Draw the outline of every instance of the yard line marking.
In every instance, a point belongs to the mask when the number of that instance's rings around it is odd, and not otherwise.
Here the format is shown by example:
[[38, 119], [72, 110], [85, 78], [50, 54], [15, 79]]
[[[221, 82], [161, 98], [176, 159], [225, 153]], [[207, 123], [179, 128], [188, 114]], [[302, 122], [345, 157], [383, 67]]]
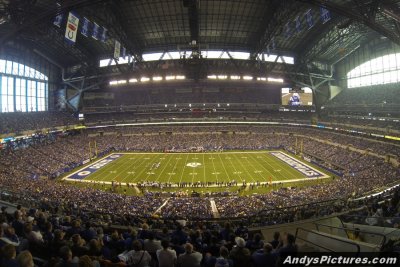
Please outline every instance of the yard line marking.
[[[191, 153], [168, 154], [162, 153], [118, 153], [122, 156], [87, 177], [83, 182], [102, 182], [115, 181], [119, 183], [127, 182], [132, 183], [136, 181], [146, 181], [153, 180], [159, 182], [164, 182], [164, 177], [168, 176], [168, 182], [173, 181], [178, 181], [178, 177], [180, 177], [180, 181], [193, 182], [201, 181], [200, 174], [198, 171], [203, 171], [203, 181], [206, 183], [215, 179], [219, 182], [226, 179], [220, 179], [221, 173], [227, 175], [227, 179], [232, 180], [232, 173], [240, 179], [248, 175], [254, 182], [259, 177], [266, 177], [261, 181], [268, 182], [268, 175], [283, 181], [289, 179], [300, 177], [297, 170], [283, 167], [281, 162], [277, 162], [275, 158], [269, 153], [272, 151], [244, 151], [242, 152], [231, 152]], [[189, 160], [199, 159], [199, 162], [203, 161], [203, 169], [198, 168], [197, 172], [191, 169], [186, 178], [186, 164], [183, 169], [180, 176], [175, 166], [180, 166], [183, 162], [183, 154], [187, 154], [185, 163], [189, 163]], [[167, 162], [163, 167], [156, 170], [149, 171], [150, 165], [156, 161]], [[208, 173], [212, 170], [208, 159], [206, 167], [206, 157], [210, 158], [214, 172], [209, 173], [211, 178], [207, 177]], [[145, 174], [146, 178], [140, 177], [145, 172], [154, 172], [156, 175]], [[219, 169], [218, 160], [222, 163], [223, 172], [218, 172]], [[174, 169], [170, 171], [173, 161], [175, 164]], [[305, 179], [302, 175], [300, 181]], [[162, 157], [166, 160], [161, 161]], [[228, 163], [233, 166], [227, 166]], [[151, 160], [143, 160], [147, 158]], [[238, 164], [235, 160], [239, 160]], [[200, 154], [202, 158], [200, 161]], [[167, 159], [168, 156], [172, 156]]]
[[[126, 168], [121, 168], [121, 174], [123, 173], [127, 173], [126, 171], [132, 168], [132, 166], [134, 166], [139, 159], [139, 156], [137, 159], [132, 162], [133, 161], [127, 160], [126, 159], [126, 164], [124, 164], [120, 167], [122, 167], [126, 165], [129, 167]], [[123, 179], [120, 181], [121, 183], [125, 181], [129, 176], [129, 175], [125, 175]], [[134, 172], [131, 175], [132, 175], [136, 172]], [[134, 169], [137, 167], [133, 168]]]
[[[98, 171], [99, 172], [93, 173], [93, 178], [89, 178], [92, 179], [94, 179], [96, 181], [102, 181], [106, 180], [107, 182], [108, 177], [113, 175], [115, 173], [108, 172], [110, 173], [105, 172], [107, 171], [109, 167], [111, 167], [116, 164], [112, 164], [114, 163], [123, 158], [124, 157], [119, 157], [119, 158], [110, 163], [103, 167], [98, 170]], [[87, 178], [88, 178], [91, 176], [89, 175]], [[111, 170], [113, 170], [112, 168]], [[118, 168], [117, 169], [118, 171]]]
[[213, 174], [216, 173], [215, 176], [216, 174], [216, 181], [218, 184], [218, 177], [219, 173], [217, 172], [216, 171], [214, 160], [215, 159], [211, 159], [214, 171]]
[[[107, 182], [108, 177], [113, 175], [113, 173], [115, 178], [115, 173], [119, 172], [118, 171], [118, 168], [112, 168], [113, 164], [110, 164], [103, 167], [105, 169], [101, 170], [100, 168], [98, 177], [93, 177], [96, 179], [100, 178], [101, 180], [99, 181], [103, 181], [106, 180]], [[120, 158], [122, 162], [123, 156], [114, 161], [114, 162], [118, 161]], [[111, 171], [109, 171], [107, 170], [111, 169]], [[107, 172], [108, 171], [108, 174], [106, 174]], [[114, 180], [116, 179], [111, 179]]]
[[[278, 169], [284, 170], [281, 172], [277, 172], [278, 174], [283, 173], [287, 174], [289, 179], [295, 179], [299, 176], [296, 175], [298, 174], [302, 175], [301, 178], [308, 178], [301, 173], [293, 168], [289, 165], [281, 161], [281, 162], [278, 163], [284, 163], [284, 167], [285, 166], [287, 167], [282, 168], [282, 165], [276, 165], [280, 167]], [[278, 158], [269, 153], [267, 154], [271, 156], [275, 159], [279, 159]], [[290, 156], [283, 152], [280, 152], [288, 156]], [[275, 167], [274, 172], [276, 169]], [[272, 167], [272, 164], [271, 165]], [[288, 167], [290, 168], [287, 168]], [[294, 173], [296, 174], [293, 174]]]
[[[246, 159], [248, 162], [248, 157], [241, 156], [240, 159], [236, 157], [239, 157], [237, 156], [239, 155], [235, 155], [233, 156], [237, 158], [239, 162], [239, 163], [242, 167], [249, 175], [251, 179], [255, 182], [257, 181], [253, 178], [253, 174], [251, 174], [248, 170], [248, 168], [244, 166], [241, 160], [242, 159]], [[252, 164], [251, 166], [253, 167]]]
[[[282, 175], [279, 179], [279, 180], [294, 179], [304, 179], [304, 176], [297, 178], [297, 176], [292, 174], [292, 173], [288, 171], [290, 169], [286, 168], [282, 168], [283, 170], [283, 172], [278, 172], [278, 174], [282, 173], [286, 173]], [[272, 167], [275, 165], [279, 166], [280, 170], [282, 166], [283, 165], [277, 165], [277, 163], [271, 163], [266, 159], [268, 158], [264, 157], [263, 160], [267, 165], [271, 167], [271, 169], [275, 170], [276, 168]], [[270, 172], [272, 178], [275, 175]], [[271, 156], [273, 156], [272, 155], [268, 153], [265, 155]], [[291, 168], [290, 165], [289, 167]], [[274, 159], [275, 161], [275, 158]], [[296, 172], [297, 174], [297, 171]]]
[[[108, 167], [111, 166], [115, 165], [116, 162], [123, 157], [122, 156], [116, 159], [99, 169], [94, 173], [93, 173], [85, 178], [85, 179], [89, 180], [100, 181], [104, 181], [104, 178], [109, 176], [113, 174], [112, 173], [104, 174], [106, 173], [105, 170], [108, 170]], [[103, 158], [106, 158], [112, 155], [113, 154], [110, 154]], [[101, 161], [101, 158], [100, 160], [97, 161]], [[96, 160], [95, 162], [97, 162]], [[89, 178], [90, 177], [92, 178]]]
[[[110, 164], [109, 166], [105, 166], [105, 169], [100, 173], [101, 181], [109, 181], [108, 178], [109, 175], [104, 176], [103, 174], [106, 173], [106, 167], [112, 167]], [[123, 163], [118, 167], [121, 167], [127, 165], [131, 163], [130, 161], [125, 161], [124, 157], [120, 157], [120, 158]], [[113, 174], [121, 172], [119, 170], [123, 168], [116, 168], [112, 168], [113, 172], [112, 174], [110, 171], [110, 175]], [[118, 182], [122, 182], [117, 180], [115, 175], [114, 174], [114, 178], [111, 178], [111, 182], [113, 181]]]
[[[175, 175], [176, 174], [175, 169], [178, 162], [179, 161], [175, 160], [175, 164], [174, 164], [172, 172], [168, 173], [169, 175], [168, 182], [169, 184], [172, 176], [173, 175]], [[171, 154], [171, 158], [173, 158], [173, 157]]]
[[[146, 173], [147, 175], [144, 181], [148, 182], [149, 181], [149, 177], [152, 175], [154, 175], [157, 170], [158, 169], [151, 169], [151, 170], [149, 169]], [[159, 154], [155, 154], [153, 159], [155, 159], [150, 162], [152, 163], [148, 165], [152, 167], [156, 162], [160, 162], [160, 161], [158, 157]]]
[[163, 175], [166, 168], [167, 168], [170, 161], [171, 161], [172, 157], [168, 157], [170, 158], [168, 159], [167, 164], [166, 162], [164, 167], [165, 168], [163, 168], [155, 181], [158, 182], [158, 178], [159, 179], [162, 173]]
[[[141, 163], [134, 167], [134, 169], [135, 169], [139, 167], [146, 162], [148, 161], [142, 160], [143, 156], [144, 155], [139, 155], [141, 156], [138, 156], [137, 160], [136, 160], [132, 163], [131, 164], [129, 167], [129, 168], [133, 166], [131, 165], [135, 165], [139, 160], [140, 162]], [[134, 182], [136, 180], [136, 176], [135, 178], [134, 176], [132, 182], [130, 179], [127, 181], [126, 181], [127, 183]], [[126, 176], [124, 180], [123, 178], [123, 182], [127, 179], [128, 179], [129, 176]]]
[[[225, 171], [225, 172], [227, 175], [228, 182], [232, 181], [231, 180], [231, 179], [225, 167], [225, 165], [221, 158], [220, 154], [218, 154], [220, 160]], [[233, 167], [235, 172], [237, 172], [237, 171], [234, 165], [231, 163], [231, 164]], [[242, 178], [240, 174], [238, 174], [241, 180], [242, 180]], [[230, 162], [232, 161], [230, 160], [229, 160]]]
[[205, 156], [203, 153], [202, 157], [203, 163], [203, 179], [204, 183], [207, 183], [206, 178], [206, 173], [205, 160]]
[[[270, 176], [271, 178], [275, 176], [270, 172], [270, 170], [268, 169], [256, 159], [255, 161], [269, 174], [269, 177], [265, 177], [265, 181], [268, 182], [267, 178], [268, 179]], [[261, 159], [268, 164], [268, 166], [272, 167], [271, 163], [270, 165], [267, 161], [265, 161], [265, 157], [262, 157]]]
[[[250, 157], [248, 158], [246, 159], [253, 168], [257, 170], [254, 171], [254, 173], [258, 174], [261, 178], [261, 182], [267, 181], [267, 178], [262, 175], [262, 171], [258, 170], [254, 167], [253, 162], [257, 163], [258, 164], [263, 168], [269, 172], [264, 166], [259, 163], [258, 159], [262, 158], [260, 157], [262, 156], [256, 156], [256, 159], [250, 155], [248, 156]], [[250, 159], [248, 159], [251, 158], [252, 160], [251, 162]]]
[[139, 182], [143, 182], [147, 181], [147, 178], [151, 175], [147, 175], [146, 179], [142, 179], [141, 176], [144, 173], [149, 171], [148, 168], [149, 165], [150, 167], [152, 163], [153, 164], [156, 160], [158, 160], [157, 154], [154, 154], [153, 152], [154, 157], [152, 158], [154, 159], [149, 162], [148, 160], [144, 160], [142, 161], [147, 163], [145, 167], [141, 169], [143, 170], [135, 177], [134, 182], [139, 179]]
[[192, 176], [192, 185], [194, 183], [194, 179], [195, 175], [196, 175], [198, 174], [193, 172], [188, 174], [190, 175], [191, 173]]
[[186, 167], [187, 162], [189, 155], [187, 155], [185, 160], [185, 164], [183, 165], [183, 169], [181, 175], [179, 183], [183, 182], [182, 181], [183, 174]]

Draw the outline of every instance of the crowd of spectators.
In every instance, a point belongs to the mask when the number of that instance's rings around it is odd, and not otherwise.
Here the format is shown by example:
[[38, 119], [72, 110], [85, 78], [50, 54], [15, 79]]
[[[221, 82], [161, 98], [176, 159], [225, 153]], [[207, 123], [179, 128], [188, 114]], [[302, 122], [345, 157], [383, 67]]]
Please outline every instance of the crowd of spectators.
[[[350, 208], [347, 199], [357, 197], [398, 180], [399, 170], [380, 158], [363, 152], [349, 151], [348, 144], [361, 149], [367, 147], [377, 153], [397, 153], [393, 146], [380, 143], [374, 146], [373, 141], [306, 128], [288, 127], [268, 127], [226, 126], [218, 128], [191, 126], [173, 128], [160, 127], [115, 129], [104, 135], [92, 130], [83, 133], [37, 138], [31, 143], [23, 143], [18, 148], [1, 151], [0, 172], [1, 197], [15, 203], [23, 203], [35, 209], [27, 211], [21, 208], [11, 215], [4, 211], [0, 216], [0, 245], [2, 253], [0, 266], [32, 266], [32, 255], [45, 260], [47, 266], [95, 266], [111, 264], [133, 264], [157, 266], [157, 260], [162, 258], [164, 262], [175, 262], [180, 266], [225, 266], [238, 266], [263, 266], [275, 263], [286, 246], [291, 251], [296, 251], [292, 235], [284, 235], [277, 247], [261, 241], [260, 236], [249, 233], [245, 226], [226, 226], [204, 221], [213, 217], [215, 211], [210, 204], [213, 200], [220, 218], [237, 218], [248, 225], [277, 224], [339, 212]], [[261, 149], [280, 147], [290, 151], [295, 151], [296, 138], [298, 143], [302, 140], [304, 153], [317, 158], [327, 166], [336, 166], [343, 171], [343, 178], [336, 177], [329, 183], [303, 187], [279, 188], [269, 193], [244, 196], [189, 197], [184, 195], [165, 198], [151, 193], [140, 196], [128, 196], [88, 187], [81, 187], [48, 179], [59, 174], [63, 169], [73, 166], [89, 157], [87, 145], [95, 140], [99, 151], [119, 150], [126, 151], [162, 151], [173, 148], [182, 149], [200, 146], [207, 150], [223, 149]], [[123, 230], [116, 231], [112, 228], [114, 224], [130, 227]]]
[[[275, 111], [257, 112], [234, 110], [219, 111], [215, 112], [211, 110], [197, 111], [181, 111], [177, 110], [173, 111], [162, 110], [161, 112], [153, 111], [143, 113], [139, 112], [119, 111], [99, 113], [91, 113], [85, 114], [85, 123], [87, 126], [106, 125], [121, 123], [149, 122], [191, 120], [218, 121], [253, 121], [283, 123], [290, 123], [315, 124], [318, 122], [327, 126], [331, 126], [349, 130], [359, 130], [363, 132], [399, 136], [399, 121], [389, 120], [384, 121], [377, 119], [372, 120], [367, 116], [345, 116], [331, 115], [327, 114], [318, 116], [314, 113], [306, 112], [281, 112]], [[23, 131], [30, 131], [41, 132], [45, 129], [50, 129], [55, 127], [76, 125], [82, 123], [77, 119], [75, 115], [63, 112], [35, 112], [31, 113], [0, 113], [0, 134], [22, 134]], [[364, 129], [365, 125], [370, 128]]]
[[106, 218], [93, 217], [88, 214], [79, 216], [71, 211], [51, 207], [36, 209], [26, 209], [19, 205], [14, 212], [8, 211], [6, 207], [2, 208], [0, 215], [0, 267], [21, 267], [46, 266], [51, 267], [76, 266], [95, 267], [99, 266], [184, 267], [245, 266], [255, 267], [274, 266], [278, 264], [289, 254], [295, 255], [298, 251], [293, 234], [275, 232], [273, 240], [265, 240], [259, 232], [250, 230], [243, 224], [176, 221], [170, 222], [165, 222], [155, 219], [151, 219], [132, 222], [126, 227], [110, 225]]
[[30, 112], [26, 113], [18, 112], [12, 113], [0, 113], [0, 134], [21, 133], [21, 132], [30, 130], [33, 131], [41, 131], [45, 128], [47, 129], [56, 127], [57, 126], [64, 126], [77, 124], [77, 119], [73, 117], [70, 113], [62, 112]]
[[328, 101], [327, 107], [335, 107], [344, 105], [353, 106], [357, 105], [361, 106], [372, 105], [389, 105], [398, 104], [400, 100], [400, 97], [398, 93], [398, 85], [391, 84], [384, 86], [371, 86], [367, 87], [355, 88], [346, 89], [334, 98], [329, 103]]
[[[150, 215], [159, 208], [164, 201], [161, 196], [149, 195], [142, 199], [135, 197], [126, 197], [107, 192], [86, 188], [80, 188], [44, 179], [54, 177], [89, 158], [88, 143], [95, 141], [98, 151], [164, 151], [168, 149], [182, 150], [193, 147], [201, 147], [206, 150], [227, 149], [263, 149], [280, 147], [290, 151], [295, 151], [296, 138], [298, 143], [297, 153], [301, 139], [303, 152], [312, 158], [316, 156], [324, 165], [337, 167], [343, 174], [343, 178], [337, 178], [330, 183], [298, 188], [282, 189], [264, 195], [215, 197], [215, 202], [221, 217], [238, 217], [255, 215], [267, 207], [284, 207], [339, 198], [357, 196], [395, 181], [399, 176], [399, 170], [380, 158], [361, 152], [351, 151], [346, 147], [325, 143], [331, 135], [324, 136], [320, 131], [310, 129], [270, 127], [251, 128], [252, 133], [243, 134], [247, 128], [228, 127], [224, 128], [237, 134], [205, 133], [211, 129], [207, 127], [179, 127], [175, 130], [180, 134], [150, 134], [162, 130], [152, 127], [148, 129], [130, 129], [132, 134], [107, 134], [94, 136], [94, 132], [63, 136], [54, 136], [52, 140], [40, 139], [24, 148], [3, 150], [0, 160], [2, 189], [10, 191], [30, 199], [54, 201], [58, 205], [73, 204], [83, 208], [100, 212], [113, 213], [122, 205], [127, 209], [120, 209], [120, 213], [130, 212]], [[211, 218], [212, 214], [209, 199], [199, 199], [186, 197], [171, 198], [159, 212], [164, 217], [184, 217]], [[373, 146], [362, 142], [372, 142], [344, 136], [330, 140], [335, 143], [354, 142], [355, 146], [362, 144], [373, 150]], [[193, 133], [202, 130], [202, 134], [185, 134], [185, 131]], [[396, 153], [392, 146], [388, 145], [389, 152]], [[293, 131], [303, 137], [297, 137], [289, 133]], [[383, 145], [375, 147], [386, 149]], [[309, 136], [324, 139], [317, 140]], [[149, 132], [143, 135], [142, 131]]]
[[[219, 125], [209, 126], [178, 126], [168, 126], [149, 126], [113, 127], [101, 128], [100, 131], [104, 133], [125, 136], [135, 136], [145, 134], [164, 134], [174, 132], [190, 132], [215, 133], [215, 138], [218, 138], [218, 134], [222, 132], [238, 133], [269, 134], [275, 134], [274, 138], [271, 142], [263, 139], [255, 139], [251, 146], [256, 147], [262, 144], [265, 146], [277, 147], [285, 140], [277, 140], [277, 134], [282, 133], [286, 134], [291, 133], [304, 137], [310, 137], [339, 144], [345, 146], [351, 146], [360, 149], [383, 155], [390, 154], [396, 156], [400, 156], [400, 146], [393, 142], [381, 142], [381, 141], [334, 131], [322, 130], [317, 128], [311, 127], [281, 126], [274, 125], [266, 126], [249, 125], [249, 126], [238, 125], [232, 126], [223, 126]], [[232, 142], [228, 138], [236, 138], [233, 136], [226, 135], [216, 140], [220, 143], [226, 143], [227, 147], [231, 147]], [[86, 133], [93, 135], [99, 135], [99, 129], [88, 129]], [[177, 143], [173, 143], [168, 143], [164, 146], [176, 146]], [[167, 138], [165, 137], [152, 137], [155, 138]], [[183, 140], [178, 143], [187, 142]], [[204, 143], [201, 139], [199, 143]], [[196, 143], [197, 139], [192, 142]], [[273, 141], [276, 141], [274, 145]]]

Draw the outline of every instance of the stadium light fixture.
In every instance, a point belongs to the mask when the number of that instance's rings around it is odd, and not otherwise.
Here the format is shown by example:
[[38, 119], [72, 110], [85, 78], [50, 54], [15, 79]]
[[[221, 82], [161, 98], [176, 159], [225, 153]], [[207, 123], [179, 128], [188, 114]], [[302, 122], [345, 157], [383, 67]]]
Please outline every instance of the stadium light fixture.
[[207, 78], [210, 79], [217, 79], [217, 76], [215, 75], [208, 75]]
[[177, 75], [176, 78], [178, 80], [183, 80], [187, 78], [183, 75]]
[[243, 76], [243, 79], [246, 80], [251, 80], [254, 78], [251, 76]]
[[141, 77], [140, 81], [143, 82], [148, 82], [150, 79], [151, 78], [145, 77]]
[[258, 77], [257, 80], [260, 81], [265, 81], [268, 79], [265, 77]]
[[121, 84], [126, 84], [127, 82], [127, 80], [118, 80], [118, 82], [116, 83]]
[[240, 76], [236, 75], [231, 75], [230, 78], [232, 80], [240, 80]]
[[154, 81], [161, 81], [163, 78], [160, 76], [155, 76], [151, 79]]
[[177, 78], [174, 76], [167, 76], [164, 78], [168, 81], [169, 80], [174, 80]]
[[220, 79], [227, 79], [227, 75], [218, 75], [217, 78]]
[[118, 81], [114, 80], [112, 81], [111, 82], [110, 80], [109, 85], [117, 85], [118, 83]]
[[129, 83], [137, 83], [138, 81], [138, 79], [134, 78], [133, 78], [129, 80]]
[[268, 81], [271, 82], [283, 83], [285, 81], [281, 78], [276, 78], [268, 77]]

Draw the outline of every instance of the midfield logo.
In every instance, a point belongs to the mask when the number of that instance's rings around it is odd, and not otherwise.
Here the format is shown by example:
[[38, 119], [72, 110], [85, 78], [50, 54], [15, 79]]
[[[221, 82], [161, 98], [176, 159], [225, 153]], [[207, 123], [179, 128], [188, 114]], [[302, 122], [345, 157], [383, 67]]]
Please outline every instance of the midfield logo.
[[189, 167], [195, 168], [200, 166], [203, 164], [196, 162], [189, 162], [191, 163], [187, 163], [186, 166]]

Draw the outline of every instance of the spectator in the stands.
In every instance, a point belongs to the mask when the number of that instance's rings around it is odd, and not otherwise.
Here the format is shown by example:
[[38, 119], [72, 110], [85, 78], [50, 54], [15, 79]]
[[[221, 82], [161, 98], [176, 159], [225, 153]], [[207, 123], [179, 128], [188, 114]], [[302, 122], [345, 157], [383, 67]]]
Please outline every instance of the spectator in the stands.
[[13, 227], [11, 226], [7, 226], [9, 227], [6, 227], [0, 240], [0, 248], [5, 245], [8, 244], [10, 244], [16, 247], [17, 247], [20, 245], [20, 241], [18, 237], [15, 233], [15, 231]]
[[247, 240], [246, 247], [252, 252], [253, 252], [257, 250], [262, 248], [264, 244], [264, 243], [261, 239], [261, 235], [259, 233], [255, 233], [253, 239]]
[[162, 240], [161, 243], [162, 249], [157, 250], [156, 254], [158, 259], [159, 267], [173, 267], [176, 265], [177, 259], [176, 251], [171, 249], [169, 246], [169, 241], [167, 240]]
[[172, 233], [172, 237], [173, 241], [175, 239], [178, 243], [179, 244], [185, 244], [187, 241], [187, 234], [182, 230], [182, 226], [180, 225], [178, 225], [176, 230]]
[[20, 267], [34, 267], [34, 264], [32, 255], [29, 251], [25, 250], [25, 251], [20, 252], [18, 256], [17, 255], [17, 259], [19, 266]]
[[149, 229], [149, 225], [147, 223], [143, 223], [142, 225], [142, 229], [139, 231], [138, 238], [143, 240], [148, 239], [151, 232]]
[[7, 244], [1, 248], [0, 254], [1, 256], [0, 266], [11, 267], [17, 267], [19, 266], [17, 261], [16, 258], [16, 250], [15, 246], [11, 245], [12, 244]]
[[229, 240], [231, 234], [233, 234], [233, 229], [232, 231], [231, 224], [228, 222], [226, 222], [223, 229], [221, 230], [220, 234], [222, 239], [227, 241], [228, 240]]
[[280, 234], [280, 232], [274, 232], [273, 239], [270, 243], [272, 245], [273, 249], [276, 249], [279, 244]]
[[171, 241], [171, 237], [169, 233], [169, 231], [167, 227], [163, 227], [161, 233], [160, 231], [157, 235], [157, 239], [162, 240], [166, 240]]
[[152, 259], [150, 254], [146, 251], [142, 249], [142, 244], [139, 240], [135, 240], [132, 245], [133, 248], [134, 249], [128, 252], [123, 260], [126, 264], [138, 267], [148, 267]]
[[188, 243], [184, 245], [185, 251], [185, 253], [179, 256], [177, 262], [178, 262], [177, 266], [180, 267], [200, 267], [201, 265], [200, 266], [203, 257], [201, 253], [198, 252], [193, 250], [193, 245], [189, 243]]
[[278, 245], [277, 253], [278, 255], [278, 262], [281, 263], [289, 256], [296, 256], [297, 254], [298, 249], [296, 244], [295, 243], [295, 236], [289, 233], [285, 233], [280, 243], [280, 245]]
[[245, 247], [246, 243], [244, 239], [240, 237], [236, 237], [235, 240], [236, 245], [233, 248], [230, 253], [230, 257], [233, 261], [235, 267], [247, 267], [251, 259], [251, 255], [250, 250]]
[[20, 211], [18, 210], [17, 209], [14, 213], [14, 219], [12, 223], [13, 228], [15, 229], [15, 233], [19, 236], [21, 236], [23, 235], [24, 227], [24, 221], [22, 219], [22, 215]]
[[51, 251], [53, 255], [57, 255], [62, 247], [69, 245], [69, 243], [68, 241], [64, 239], [65, 235], [65, 232], [60, 229], [56, 229], [54, 232], [54, 238], [51, 244]]
[[33, 226], [31, 222], [28, 222], [25, 224], [24, 233], [25, 236], [29, 242], [30, 245], [35, 246], [42, 246], [44, 243], [43, 237], [40, 231], [35, 231], [33, 230]]
[[148, 251], [151, 255], [155, 254], [157, 251], [158, 250], [162, 248], [161, 243], [161, 241], [155, 239], [155, 235], [153, 231], [151, 231], [147, 234], [148, 238], [149, 239], [145, 239], [144, 242], [144, 250]]
[[80, 257], [84, 255], [88, 254], [89, 250], [85, 244], [86, 243], [84, 239], [83, 240], [79, 234], [74, 234], [71, 238], [72, 242], [72, 246], [71, 249], [73, 256]]
[[46, 222], [45, 225], [44, 229], [43, 238], [44, 242], [48, 245], [51, 244], [54, 239], [53, 226], [51, 222]]
[[73, 256], [72, 252], [69, 246], [65, 246], [61, 247], [58, 254], [60, 259], [58, 266], [63, 267], [78, 267], [79, 265], [79, 258]]
[[273, 252], [273, 247], [270, 243], [266, 243], [263, 248], [264, 249], [260, 249], [253, 253], [252, 258], [253, 263], [255, 267], [275, 266], [277, 258], [277, 254]]
[[208, 267], [233, 267], [234, 265], [233, 260], [231, 259], [229, 259], [229, 251], [225, 246], [221, 246], [219, 252], [219, 257], [217, 257], [209, 255], [206, 259], [205, 266]]
[[85, 224], [85, 228], [81, 233], [81, 237], [87, 242], [88, 242], [93, 239], [96, 238], [97, 234], [94, 228], [92, 227], [90, 222], [86, 222]]

